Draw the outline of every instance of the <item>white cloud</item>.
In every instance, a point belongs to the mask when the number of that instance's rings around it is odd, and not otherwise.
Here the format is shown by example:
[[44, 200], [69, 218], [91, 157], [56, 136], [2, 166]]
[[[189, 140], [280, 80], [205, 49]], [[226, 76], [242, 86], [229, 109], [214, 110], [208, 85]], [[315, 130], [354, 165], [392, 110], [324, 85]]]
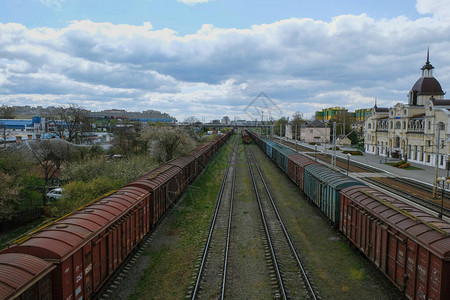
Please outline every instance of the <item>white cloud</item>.
[[403, 17], [377, 21], [363, 14], [338, 16], [327, 22], [310, 19], [287, 19], [268, 24], [255, 25], [248, 29], [218, 28], [205, 23], [195, 34], [181, 35], [170, 29], [155, 30], [149, 22], [140, 26], [123, 24], [99, 23], [87, 20], [74, 21], [64, 28], [58, 29], [47, 28], [29, 29], [20, 24], [0, 24], [0, 105], [19, 102], [23, 104], [39, 103], [45, 94], [52, 102], [42, 101], [43, 106], [55, 102], [85, 104], [87, 109], [123, 108], [133, 110], [158, 109], [172, 114], [181, 120], [190, 115], [218, 117], [224, 115], [245, 117], [244, 108], [263, 90], [282, 110], [286, 117], [299, 110], [309, 117], [319, 108], [339, 105], [352, 109], [372, 106], [374, 97], [379, 98], [379, 105], [407, 101], [406, 94], [420, 75], [420, 68], [426, 60], [426, 49], [430, 45], [430, 56], [436, 75], [445, 91], [450, 84], [450, 57], [448, 57], [450, 22], [436, 17], [426, 17], [414, 20]]
[[206, 3], [211, 1], [213, 0], [176, 0], [179, 2], [190, 5], [194, 5], [200, 3]]
[[446, 20], [450, 19], [450, 0], [417, 0], [416, 7], [417, 11], [422, 14], [431, 14], [435, 17], [439, 19], [446, 19]]
[[62, 3], [63, 2], [66, 0], [35, 0], [33, 1], [39, 2], [48, 7], [51, 7], [60, 8]]

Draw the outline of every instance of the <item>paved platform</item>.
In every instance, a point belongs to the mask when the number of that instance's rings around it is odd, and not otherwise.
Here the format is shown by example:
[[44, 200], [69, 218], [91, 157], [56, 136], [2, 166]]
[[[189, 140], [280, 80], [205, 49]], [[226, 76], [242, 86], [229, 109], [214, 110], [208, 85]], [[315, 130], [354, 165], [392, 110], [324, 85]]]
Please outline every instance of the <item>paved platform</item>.
[[[432, 167], [410, 162], [411, 166], [419, 168], [421, 170], [408, 170], [396, 168], [385, 164], [385, 162], [393, 162], [400, 161], [397, 159], [387, 159], [387, 157], [364, 153], [364, 156], [351, 156], [349, 160], [354, 161], [385, 171], [387, 174], [383, 176], [408, 178], [410, 179], [419, 181], [433, 185], [435, 180], [435, 168]], [[302, 142], [297, 141], [298, 145], [309, 148], [312, 150], [317, 149], [317, 151], [324, 152], [331, 155], [332, 151], [328, 149], [334, 145], [328, 144], [323, 144], [316, 147]], [[347, 155], [342, 153], [342, 150], [356, 150], [353, 148], [341, 148], [340, 151], [336, 151], [336, 156], [347, 159]], [[438, 177], [447, 176], [447, 170], [438, 168]], [[283, 139], [294, 143], [296, 141], [289, 139]], [[378, 173], [377, 177], [381, 177]], [[314, 154], [310, 153], [308, 154], [312, 155]]]

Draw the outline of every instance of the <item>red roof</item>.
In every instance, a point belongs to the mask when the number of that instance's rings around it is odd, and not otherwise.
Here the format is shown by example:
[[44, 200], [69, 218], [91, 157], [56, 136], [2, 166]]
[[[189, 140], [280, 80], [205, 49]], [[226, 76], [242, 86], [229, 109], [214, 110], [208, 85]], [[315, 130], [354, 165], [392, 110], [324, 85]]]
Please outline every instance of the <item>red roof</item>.
[[14, 298], [19, 295], [51, 271], [55, 266], [48, 262], [39, 258], [25, 254], [19, 253], [5, 253], [0, 255], [0, 299]]
[[317, 162], [304, 155], [298, 153], [294, 153], [287, 158], [292, 161], [299, 166], [304, 168], [306, 166], [312, 164], [317, 163]]
[[390, 196], [382, 192], [369, 187], [361, 186], [352, 186], [342, 190], [342, 194], [346, 197], [358, 203], [368, 211], [382, 220], [389, 225], [428, 249], [439, 257], [446, 259], [450, 259], [450, 223], [442, 220], [431, 214]]
[[181, 171], [181, 168], [174, 165], [166, 164], [161, 166], [154, 170], [140, 177], [127, 185], [127, 187], [138, 187], [144, 189], [148, 191], [152, 191], [168, 181]]
[[149, 193], [145, 190], [134, 187], [124, 187], [116, 192], [89, 205], [50, 225], [45, 228], [30, 235], [23, 243], [14, 245], [4, 251], [11, 252], [18, 252], [30, 254], [45, 259], [58, 261], [62, 261], [89, 241], [111, 223], [118, 219], [136, 204], [141, 199]]

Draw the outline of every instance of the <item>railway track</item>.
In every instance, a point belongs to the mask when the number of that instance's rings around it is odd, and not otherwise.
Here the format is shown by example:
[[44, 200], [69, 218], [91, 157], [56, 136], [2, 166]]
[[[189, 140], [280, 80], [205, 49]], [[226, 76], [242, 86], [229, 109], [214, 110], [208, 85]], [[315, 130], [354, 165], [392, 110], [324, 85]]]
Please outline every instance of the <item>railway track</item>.
[[[197, 272], [195, 284], [190, 291], [189, 298], [194, 299], [224, 299], [225, 293], [230, 237], [232, 216], [238, 153], [238, 139], [236, 138], [222, 182], [217, 199], [216, 204], [215, 211], [210, 225], [208, 237], [204, 248], [200, 264]], [[219, 269], [221, 274], [217, 276]]]
[[[363, 178], [363, 181], [370, 183], [383, 189], [400, 196], [411, 201], [438, 213], [441, 212], [440, 198], [434, 201], [425, 198], [430, 198], [432, 194], [432, 187], [426, 186], [417, 182], [412, 183], [408, 181], [403, 179], [393, 178], [382, 178], [383, 181], [391, 180], [391, 185], [384, 182], [377, 178]], [[442, 212], [444, 216], [450, 217], [450, 209], [445, 206], [447, 203], [444, 201], [444, 207], [442, 207]], [[447, 198], [448, 199], [449, 194], [447, 191], [444, 195], [444, 200]], [[417, 194], [413, 191], [423, 192], [421, 194]], [[399, 183], [404, 186], [401, 188], [399, 187]], [[427, 197], [422, 194], [430, 195]]]
[[289, 236], [282, 219], [279, 214], [274, 201], [255, 158], [252, 152], [245, 147], [247, 158], [249, 171], [252, 183], [258, 203], [267, 243], [270, 253], [270, 259], [274, 269], [279, 288], [279, 291], [274, 294], [275, 298], [288, 299], [318, 299], [312, 283]]
[[[441, 213], [441, 199], [433, 198], [433, 187], [419, 182], [401, 178], [381, 177], [359, 177], [360, 181], [365, 181], [399, 196], [436, 212], [437, 213]], [[355, 172], [382, 173], [384, 171], [369, 167], [357, 162], [351, 161], [349, 163], [349, 172]], [[300, 151], [305, 151], [314, 152], [313, 156], [318, 160], [330, 163], [331, 159], [331, 154], [326, 155], [317, 151], [301, 146], [297, 145], [297, 149]], [[444, 205], [442, 212], [444, 216], [450, 217], [450, 203], [446, 200], [450, 199], [450, 192], [446, 190], [444, 192]], [[344, 158], [336, 157], [336, 165], [341, 171], [345, 172], [347, 169], [347, 162]], [[291, 147], [295, 144], [287, 141], [282, 141], [282, 143]], [[439, 197], [441, 197], [441, 192], [439, 189]]]
[[[349, 172], [364, 172], [379, 173], [383, 173], [386, 171], [376, 169], [366, 165], [351, 160], [349, 161], [343, 158], [336, 156], [336, 167], [343, 171], [347, 171], [347, 162], [349, 165]], [[312, 149], [303, 146], [297, 145], [297, 151], [302, 152], [312, 152], [311, 156], [318, 160], [325, 162], [329, 164], [331, 163], [332, 153], [332, 149], [327, 153], [325, 153]], [[285, 145], [290, 147], [291, 149], [295, 150], [295, 143], [288, 141], [281, 140], [281, 143]]]

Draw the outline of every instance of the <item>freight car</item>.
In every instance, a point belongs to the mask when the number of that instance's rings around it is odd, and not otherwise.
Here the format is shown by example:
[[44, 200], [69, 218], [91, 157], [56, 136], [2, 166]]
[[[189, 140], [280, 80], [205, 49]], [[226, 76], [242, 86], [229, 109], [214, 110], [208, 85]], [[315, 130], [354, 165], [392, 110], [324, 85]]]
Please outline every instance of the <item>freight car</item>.
[[342, 192], [340, 231], [363, 253], [410, 299], [450, 299], [450, 224], [439, 219], [432, 215], [396, 199], [378, 190], [362, 186], [347, 187]]
[[250, 144], [251, 140], [249, 135], [246, 130], [242, 130], [241, 135], [242, 133], [242, 139], [244, 144]]
[[0, 299], [16, 299], [20, 300], [37, 299], [52, 299], [51, 288], [51, 272], [55, 266], [51, 263], [33, 256], [19, 253], [9, 253], [7, 254], [0, 254], [0, 272], [3, 276], [0, 276]]
[[[390, 196], [377, 189], [368, 187], [361, 182], [357, 181], [317, 163], [311, 159], [300, 154], [290, 154], [288, 158], [287, 174], [291, 179], [342, 233], [381, 270], [408, 299], [450, 299], [450, 224], [430, 214]], [[272, 160], [279, 159], [272, 149], [267, 147], [276, 149], [282, 145], [274, 147], [272, 143], [254, 133], [249, 132], [250, 136], [255, 142]]]
[[[0, 291], [1, 299], [90, 299], [97, 294], [105, 283], [154, 227], [187, 187], [200, 173], [203, 168], [230, 136], [232, 131], [213, 139], [204, 145], [195, 149], [189, 155], [178, 158], [142, 176], [118, 190], [95, 200], [77, 211], [31, 233], [0, 253]], [[12, 277], [5, 270], [16, 268], [16, 274], [30, 273], [11, 283]], [[12, 260], [16, 261], [18, 265], [14, 266]], [[6, 268], [5, 264], [11, 265]]]

